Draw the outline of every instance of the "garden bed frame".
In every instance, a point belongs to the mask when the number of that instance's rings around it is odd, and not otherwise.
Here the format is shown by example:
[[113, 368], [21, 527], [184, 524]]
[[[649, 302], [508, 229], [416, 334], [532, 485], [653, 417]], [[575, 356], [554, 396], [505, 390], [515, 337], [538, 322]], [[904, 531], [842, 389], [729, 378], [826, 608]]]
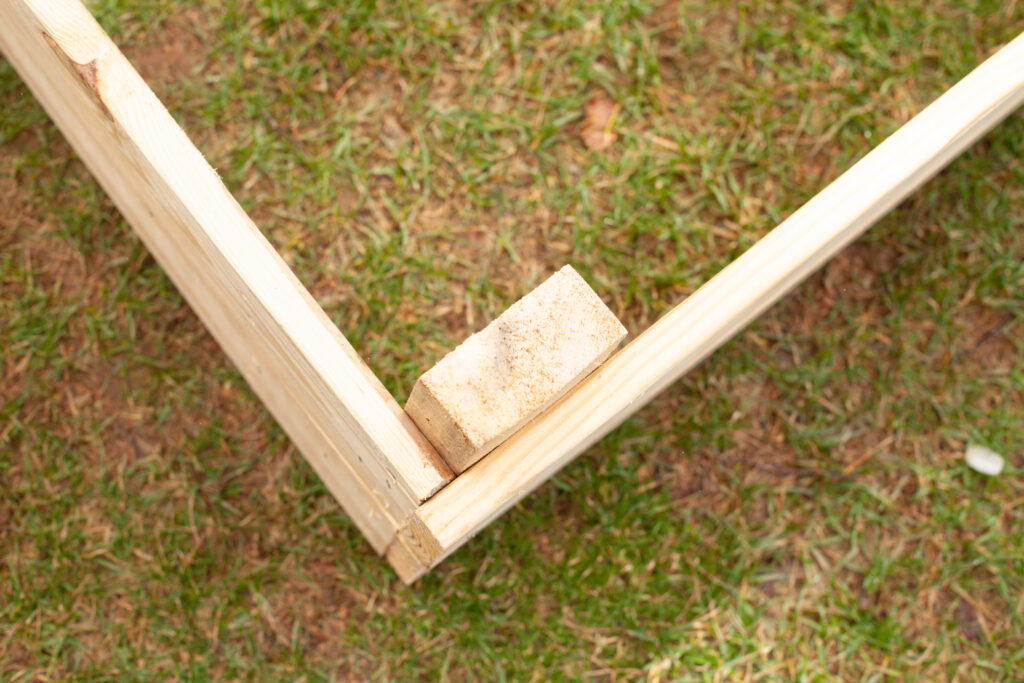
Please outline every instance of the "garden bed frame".
[[409, 583], [437, 564], [734, 335], [1024, 102], [1024, 36], [1015, 39], [911, 120], [741, 256], [613, 356], [570, 393], [457, 478], [255, 226], [207, 162], [79, 0], [0, 0], [0, 49], [10, 61], [208, 329], [377, 552], [386, 556], [402, 579]]

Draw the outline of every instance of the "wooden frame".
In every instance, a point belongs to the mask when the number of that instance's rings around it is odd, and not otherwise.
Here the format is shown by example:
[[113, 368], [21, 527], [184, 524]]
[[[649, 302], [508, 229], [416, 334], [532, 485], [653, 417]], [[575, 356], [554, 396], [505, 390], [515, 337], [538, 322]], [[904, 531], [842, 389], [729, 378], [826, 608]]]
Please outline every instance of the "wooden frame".
[[711, 353], [1024, 102], [1024, 36], [1016, 38], [890, 137], [728, 267], [621, 350], [569, 394], [464, 473], [456, 478], [283, 262], [161, 104], [78, 0], [0, 0], [0, 47], [223, 348], [373, 546], [386, 556], [404, 581], [415, 580]]

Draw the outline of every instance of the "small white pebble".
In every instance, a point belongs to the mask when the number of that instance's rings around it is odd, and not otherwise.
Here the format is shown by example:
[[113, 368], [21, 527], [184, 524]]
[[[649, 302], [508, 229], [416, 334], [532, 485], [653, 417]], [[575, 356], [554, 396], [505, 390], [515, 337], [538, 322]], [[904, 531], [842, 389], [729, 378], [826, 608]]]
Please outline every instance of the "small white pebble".
[[992, 476], [998, 475], [1002, 471], [1004, 464], [1004, 460], [1002, 456], [990, 449], [986, 447], [974, 444], [970, 444], [966, 450], [965, 457], [968, 466], [981, 473]]

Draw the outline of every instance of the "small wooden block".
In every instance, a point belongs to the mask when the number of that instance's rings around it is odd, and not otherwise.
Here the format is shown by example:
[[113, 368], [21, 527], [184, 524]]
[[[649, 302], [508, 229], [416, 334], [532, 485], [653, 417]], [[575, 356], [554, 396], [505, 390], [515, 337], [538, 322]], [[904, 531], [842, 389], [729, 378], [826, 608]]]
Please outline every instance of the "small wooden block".
[[510, 307], [481, 331], [471, 336], [418, 379], [406, 405], [406, 411], [454, 471], [462, 473], [519, 428], [565, 394], [610, 355], [628, 333], [625, 328], [576, 271], [568, 264]]

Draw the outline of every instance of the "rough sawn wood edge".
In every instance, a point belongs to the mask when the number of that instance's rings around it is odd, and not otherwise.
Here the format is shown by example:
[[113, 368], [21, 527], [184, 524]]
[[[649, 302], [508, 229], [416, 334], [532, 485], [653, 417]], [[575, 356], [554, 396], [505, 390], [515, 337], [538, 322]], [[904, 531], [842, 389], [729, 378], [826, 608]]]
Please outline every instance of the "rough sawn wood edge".
[[383, 553], [403, 520], [454, 475], [248, 217], [214, 171], [79, 0], [0, 0], [0, 48], [215, 338], [374, 548]]

